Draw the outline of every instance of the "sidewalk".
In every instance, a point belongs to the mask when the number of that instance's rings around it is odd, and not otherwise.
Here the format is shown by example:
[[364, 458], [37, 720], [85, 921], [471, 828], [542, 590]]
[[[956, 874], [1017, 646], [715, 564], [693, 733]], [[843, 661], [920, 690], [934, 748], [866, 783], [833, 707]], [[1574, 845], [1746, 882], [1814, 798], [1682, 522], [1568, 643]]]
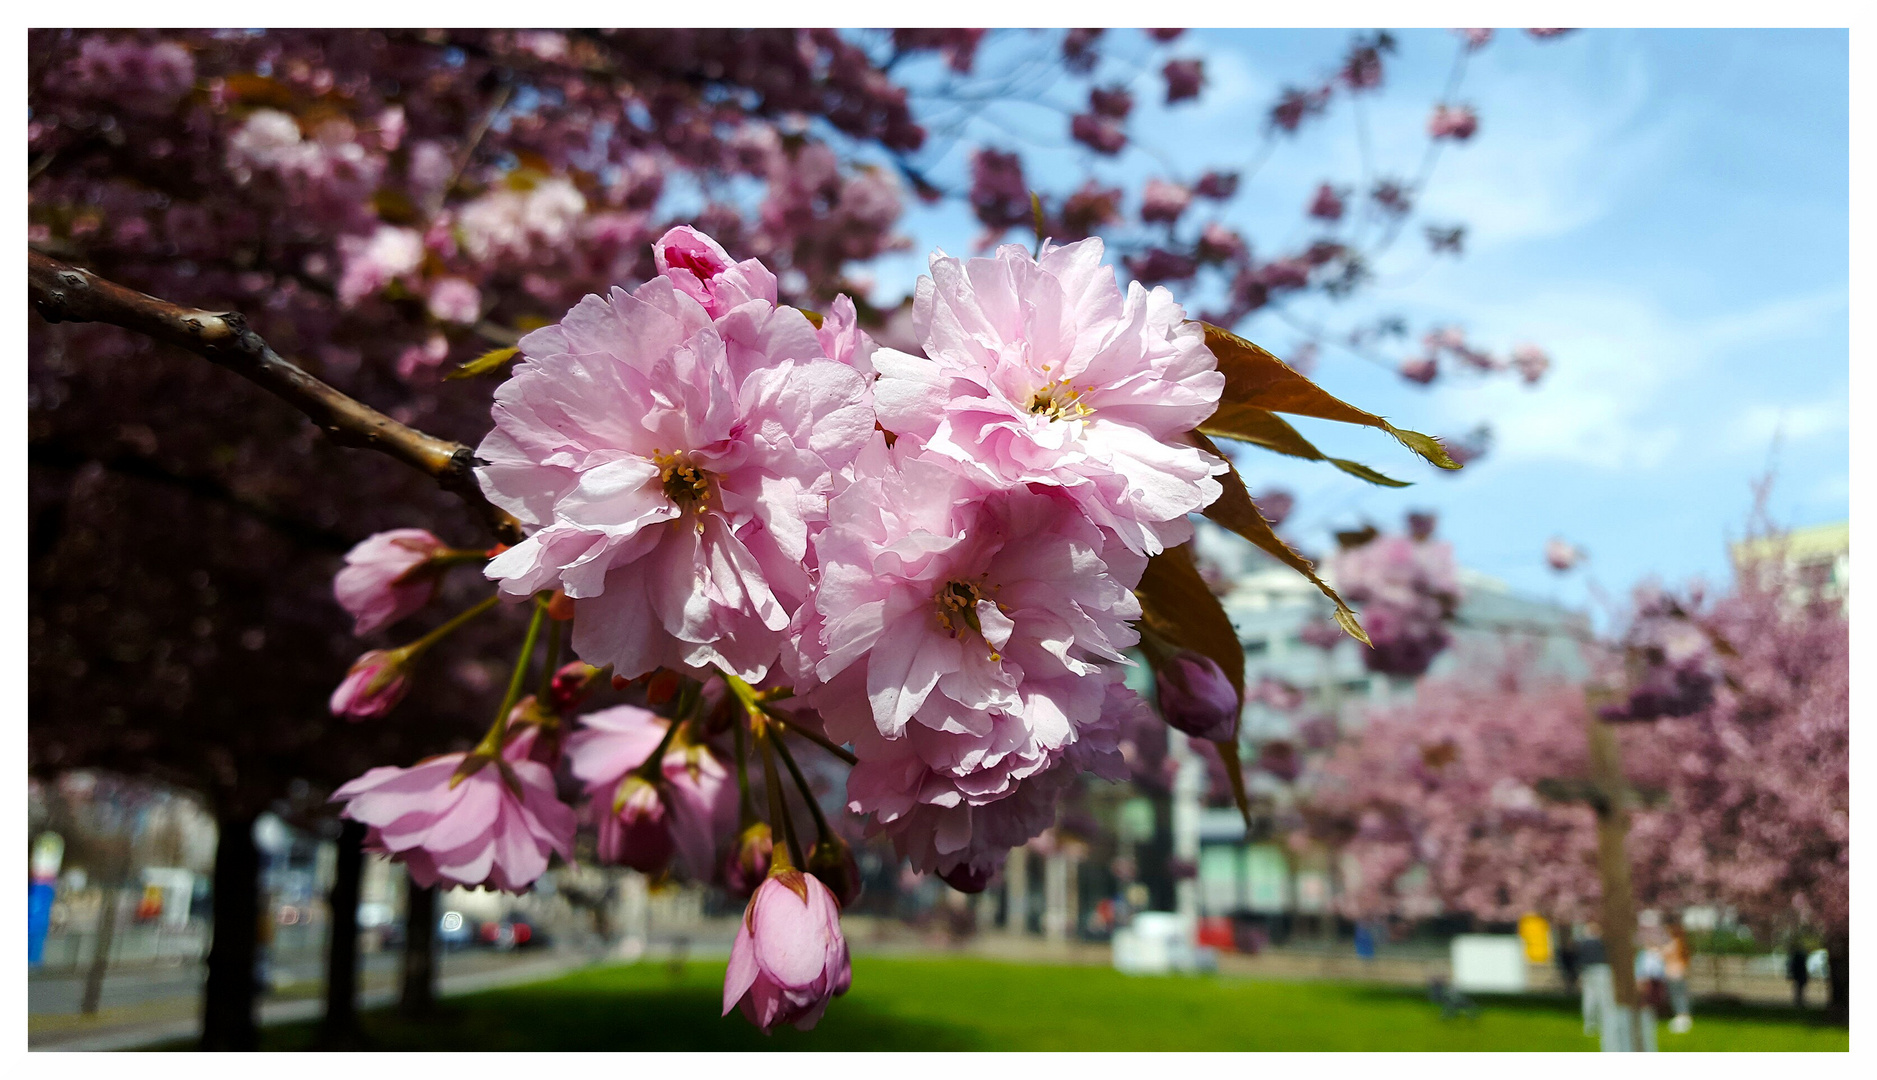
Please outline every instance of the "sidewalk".
[[[151, 1019], [149, 1005], [168, 1004], [161, 1002], [106, 1010], [79, 1030], [28, 1032], [29, 1051], [106, 1051], [131, 1049], [195, 1037], [199, 1032], [199, 1017], [193, 1011], [185, 1018]], [[439, 996], [450, 997], [499, 987], [545, 980], [564, 972], [607, 960], [583, 953], [559, 952], [500, 968], [443, 975], [438, 982]], [[323, 1010], [323, 1000], [317, 996], [299, 999], [267, 1002], [258, 1009], [259, 1023], [264, 1026], [317, 1019]], [[396, 986], [382, 983], [361, 989], [359, 1007], [364, 1010], [395, 1003], [398, 993]]]

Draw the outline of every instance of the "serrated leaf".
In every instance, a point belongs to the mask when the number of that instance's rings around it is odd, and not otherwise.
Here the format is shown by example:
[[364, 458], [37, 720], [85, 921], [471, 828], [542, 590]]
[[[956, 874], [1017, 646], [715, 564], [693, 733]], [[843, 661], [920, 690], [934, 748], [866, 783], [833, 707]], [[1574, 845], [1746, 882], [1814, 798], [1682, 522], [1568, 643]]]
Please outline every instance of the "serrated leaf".
[[1143, 635], [1143, 647], [1156, 667], [1165, 657], [1154, 654], [1163, 651], [1154, 639], [1158, 638], [1177, 649], [1187, 649], [1211, 658], [1218, 664], [1243, 702], [1244, 655], [1228, 616], [1199, 573], [1187, 543], [1151, 557], [1136, 591], [1142, 605], [1144, 627], [1152, 633]]
[[491, 350], [463, 364], [445, 376], [447, 380], [465, 379], [489, 373], [497, 370], [517, 356], [520, 351], [515, 345]]
[[1202, 323], [1207, 344], [1227, 380], [1218, 411], [1203, 427], [1208, 431], [1230, 434], [1245, 422], [1244, 409], [1286, 413], [1372, 427], [1386, 432], [1437, 467], [1451, 470], [1461, 468], [1434, 438], [1418, 432], [1397, 428], [1381, 417], [1339, 400], [1264, 348], [1219, 327]]
[[[1366, 645], [1371, 643], [1352, 610], [1333, 589], [1318, 576], [1312, 562], [1295, 551], [1276, 535], [1271, 525], [1257, 509], [1235, 467], [1221, 477], [1222, 495], [1203, 511], [1208, 518], [1247, 540], [1306, 577], [1336, 606], [1335, 619], [1351, 636]], [[1201, 432], [1188, 433], [1195, 446], [1222, 457], [1218, 447]]]
[[[1344, 471], [1371, 483], [1391, 487], [1411, 486], [1411, 482], [1395, 480], [1361, 463], [1327, 456], [1280, 417], [1270, 411], [1236, 406], [1221, 406], [1220, 411], [1198, 428], [1204, 434], [1250, 443], [1278, 453], [1308, 460], [1325, 461]], [[1220, 413], [1224, 413], [1227, 421], [1221, 422]]]

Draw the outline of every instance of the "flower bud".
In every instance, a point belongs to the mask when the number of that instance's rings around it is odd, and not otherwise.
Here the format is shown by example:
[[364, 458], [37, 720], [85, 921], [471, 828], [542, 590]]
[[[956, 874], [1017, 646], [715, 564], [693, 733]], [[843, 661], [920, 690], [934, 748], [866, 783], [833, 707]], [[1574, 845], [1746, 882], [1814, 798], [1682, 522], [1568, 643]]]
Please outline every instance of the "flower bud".
[[1184, 650], [1156, 671], [1157, 696], [1161, 714], [1168, 724], [1192, 737], [1212, 741], [1230, 740], [1236, 736], [1240, 698], [1220, 666], [1210, 658], [1194, 652]]
[[666, 808], [655, 785], [635, 773], [628, 775], [621, 781], [609, 807], [596, 801], [594, 809], [599, 819], [598, 836], [598, 854], [601, 861], [628, 867], [650, 875], [657, 875], [665, 870], [677, 848], [667, 821]]
[[752, 895], [769, 873], [774, 842], [771, 827], [766, 823], [758, 821], [748, 826], [735, 839], [724, 862], [723, 873], [725, 887], [732, 895], [745, 896]]
[[404, 649], [390, 650], [371, 650], [359, 657], [350, 668], [346, 677], [332, 694], [329, 704], [332, 714], [353, 721], [377, 718], [387, 714], [406, 694], [410, 685], [409, 657]]
[[655, 707], [669, 702], [676, 694], [680, 686], [680, 676], [676, 672], [662, 668], [653, 674], [648, 682], [646, 700], [648, 705]]
[[859, 868], [851, 846], [837, 836], [830, 834], [817, 841], [809, 851], [807, 859], [809, 872], [827, 886], [843, 910], [852, 904], [862, 893], [862, 883]]
[[535, 695], [524, 696], [511, 710], [507, 721], [508, 732], [506, 743], [510, 758], [534, 760], [554, 770], [560, 764], [563, 726], [558, 715], [542, 707]]
[[803, 1031], [814, 1028], [831, 998], [846, 992], [852, 981], [847, 947], [839, 923], [839, 906], [830, 890], [815, 877], [790, 869], [766, 878], [753, 896], [740, 923], [727, 970], [724, 990], [723, 1015], [740, 1006], [746, 1018], [766, 1033], [779, 1024], [791, 1024]]
[[584, 703], [593, 691], [602, 670], [582, 661], [574, 661], [561, 667], [551, 679], [548, 704], [556, 714], [567, 715]]
[[994, 873], [994, 868], [969, 862], [964, 862], [939, 873], [940, 878], [958, 892], [966, 894], [975, 894], [983, 892], [988, 885]]

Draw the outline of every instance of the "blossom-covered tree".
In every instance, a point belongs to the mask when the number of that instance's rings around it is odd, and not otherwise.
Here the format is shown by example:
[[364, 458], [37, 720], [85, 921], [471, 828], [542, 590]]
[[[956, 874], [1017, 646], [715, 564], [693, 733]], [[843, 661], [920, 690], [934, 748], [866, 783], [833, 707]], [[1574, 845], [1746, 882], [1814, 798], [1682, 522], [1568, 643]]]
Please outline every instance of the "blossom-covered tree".
[[[48, 324], [32, 340], [34, 765], [150, 768], [213, 794], [225, 828], [207, 1044], [251, 1043], [253, 1006], [239, 941], [254, 869], [239, 840], [258, 809], [295, 778], [341, 790], [347, 813], [419, 880], [522, 889], [569, 846], [578, 819], [554, 778], [563, 765], [581, 781], [613, 858], [651, 862], [668, 846], [695, 878], [742, 876], [767, 910], [789, 903], [852, 899], [852, 861], [788, 748], [812, 743], [855, 766], [848, 800], [920, 867], [980, 889], [1001, 852], [1046, 828], [1067, 777], [1121, 774], [1120, 736], [1142, 713], [1114, 673], [1136, 632], [1153, 663], [1202, 653], [1240, 694], [1242, 655], [1183, 544], [1200, 509], [1316, 581], [1312, 565], [1275, 536], [1212, 437], [1322, 459], [1278, 413], [1374, 426], [1443, 469], [1459, 467], [1438, 442], [1337, 400], [1251, 341], [1195, 321], [1153, 280], [1121, 286], [1102, 249], [1060, 204], [1042, 222], [1057, 242], [967, 262], [936, 256], [912, 303], [884, 324], [850, 269], [893, 246], [903, 190], [943, 197], [914, 156], [928, 137], [893, 69], [923, 51], [971, 73], [977, 32], [718, 31], [33, 32], [29, 101], [31, 299]], [[847, 981], [837, 926], [820, 912], [753, 920], [746, 1000], [757, 1023], [810, 1022]], [[1143, 190], [1144, 216], [1172, 231], [1191, 201], [1167, 180]], [[645, 716], [579, 719], [584, 697], [610, 680]], [[1175, 55], [1162, 68], [1169, 103], [1200, 92], [1204, 65]], [[445, 363], [482, 354], [460, 374], [513, 373], [488, 400], [474, 382], [444, 382]], [[1098, 71], [1092, 33], [1061, 40], [1070, 73]], [[814, 973], [775, 959], [805, 934], [826, 946]], [[506, 681], [489, 659], [526, 622], [521, 653]], [[1194, 183], [1201, 198], [1229, 198], [1237, 184], [1222, 174]], [[474, 598], [476, 566], [517, 606]], [[336, 451], [315, 430], [411, 466]], [[480, 741], [463, 717], [500, 699]], [[1362, 635], [1352, 611], [1321, 581], [1348, 632]], [[351, 665], [348, 629], [375, 645]], [[786, 770], [815, 829], [798, 826]], [[1357, 83], [1378, 81], [1379, 43]]]

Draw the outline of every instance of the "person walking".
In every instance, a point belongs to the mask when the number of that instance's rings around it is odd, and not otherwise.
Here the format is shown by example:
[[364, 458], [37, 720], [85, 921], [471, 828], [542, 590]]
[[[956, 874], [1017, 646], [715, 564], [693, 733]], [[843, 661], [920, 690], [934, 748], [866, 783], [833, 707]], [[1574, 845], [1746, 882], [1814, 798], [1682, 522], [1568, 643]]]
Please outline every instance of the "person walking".
[[1657, 1052], [1657, 1017], [1668, 1008], [1665, 963], [1660, 949], [1653, 944], [1637, 949], [1634, 964], [1634, 975], [1637, 987], [1638, 1005], [1636, 1014], [1641, 1036], [1641, 1049], [1645, 1052]]
[[1555, 961], [1567, 992], [1578, 992], [1580, 961], [1578, 943], [1573, 934], [1571, 926], [1567, 923], [1560, 926], [1558, 933], [1558, 940], [1553, 952]]
[[1795, 937], [1790, 946], [1787, 961], [1787, 976], [1792, 981], [1795, 1008], [1803, 1009], [1805, 992], [1810, 975], [1808, 963], [1808, 953], [1799, 939]]
[[1688, 976], [1691, 952], [1685, 929], [1678, 918], [1668, 923], [1668, 939], [1662, 950], [1662, 957], [1668, 998], [1674, 1014], [1670, 1024], [1670, 1032], [1677, 1034], [1687, 1033], [1692, 1027], [1691, 1005], [1688, 987]]

